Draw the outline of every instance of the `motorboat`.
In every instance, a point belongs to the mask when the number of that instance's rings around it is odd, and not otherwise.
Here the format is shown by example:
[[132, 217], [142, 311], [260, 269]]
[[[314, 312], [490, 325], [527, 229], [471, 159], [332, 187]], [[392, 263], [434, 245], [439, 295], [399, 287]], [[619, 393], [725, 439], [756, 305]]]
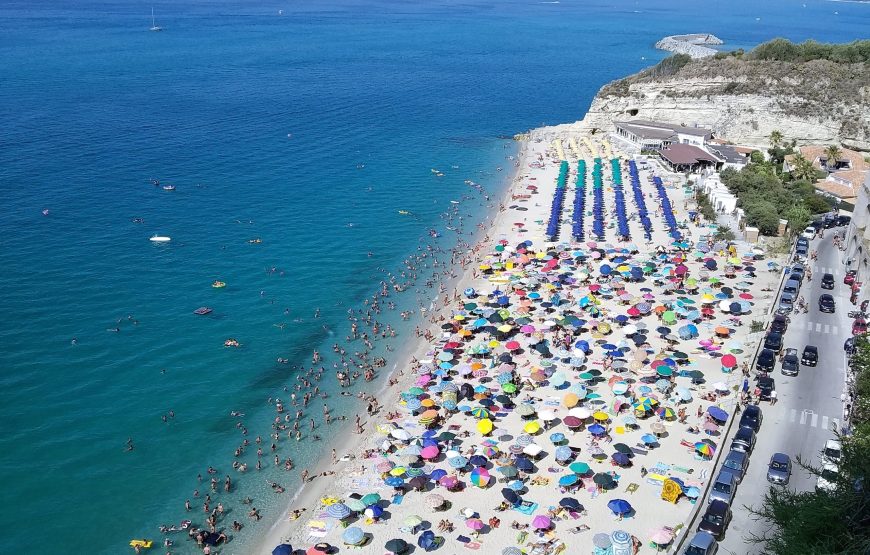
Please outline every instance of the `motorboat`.
[[150, 238], [150, 241], [155, 242], [167, 242], [171, 241], [171, 237], [165, 236], [155, 235]]
[[222, 281], [217, 280], [212, 283], [212, 287], [215, 288], [222, 288], [226, 287], [226, 283]]
[[167, 191], [172, 191], [176, 190], [176, 187], [173, 185], [164, 185], [162, 188]]
[[193, 311], [195, 315], [205, 315], [209, 314], [214, 311], [213, 310], [212, 308], [208, 307], [200, 307]]

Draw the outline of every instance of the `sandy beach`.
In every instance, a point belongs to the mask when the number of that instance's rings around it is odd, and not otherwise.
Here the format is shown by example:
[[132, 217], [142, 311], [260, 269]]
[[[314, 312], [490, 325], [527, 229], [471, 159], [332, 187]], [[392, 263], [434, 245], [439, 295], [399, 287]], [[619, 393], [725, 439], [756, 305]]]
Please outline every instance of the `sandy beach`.
[[[701, 237], [710, 231], [687, 220], [693, 204], [681, 182], [651, 164], [638, 164], [638, 187], [649, 211], [649, 241], [629, 181], [629, 163], [604, 140], [580, 135], [565, 126], [533, 130], [520, 155], [518, 170], [491, 225], [472, 253], [475, 260], [448, 289], [447, 297], [427, 315], [432, 340], [409, 338], [397, 358], [396, 382], [379, 393], [380, 413], [363, 421], [364, 433], [358, 435], [349, 421], [334, 464], [326, 460], [266, 534], [255, 552], [268, 553], [284, 542], [303, 552], [323, 542], [342, 552], [384, 553], [389, 540], [402, 540], [419, 553], [425, 544], [446, 554], [465, 549], [487, 553], [578, 553], [610, 548], [615, 553], [650, 553], [668, 548], [690, 514], [710, 478], [713, 454], [722, 447], [719, 432], [734, 413], [744, 377], [739, 369], [755, 349], [747, 338], [750, 320], [762, 320], [772, 295], [764, 292], [778, 276], [761, 267], [755, 274], [748, 245], [718, 245]], [[586, 160], [586, 188], [583, 241], [572, 239], [578, 160]], [[555, 241], [548, 238], [548, 222], [561, 171], [566, 192]], [[617, 223], [612, 159], [621, 171], [625, 218]], [[678, 247], [663, 216], [669, 206], [686, 242]], [[592, 195], [594, 158], [601, 158], [601, 202]], [[604, 237], [592, 237], [594, 211], [603, 210]], [[660, 177], [666, 201], [653, 183], [653, 175]], [[734, 302], [743, 303], [741, 315], [731, 313]], [[679, 489], [671, 500], [662, 499], [675, 485]], [[635, 274], [629, 267], [650, 269]]]

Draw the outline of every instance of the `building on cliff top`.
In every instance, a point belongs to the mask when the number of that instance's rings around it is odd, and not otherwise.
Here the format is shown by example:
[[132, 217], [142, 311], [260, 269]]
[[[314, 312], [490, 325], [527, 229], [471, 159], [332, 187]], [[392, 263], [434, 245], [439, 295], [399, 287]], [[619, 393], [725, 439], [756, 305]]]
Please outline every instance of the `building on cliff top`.
[[[835, 161], [828, 160], [825, 145], [806, 145], [799, 148], [800, 153], [817, 169], [828, 173], [827, 177], [816, 182], [814, 186], [820, 193], [835, 197], [844, 202], [855, 204], [859, 195], [859, 190], [865, 181], [868, 168], [861, 153], [848, 149], [840, 148], [841, 156]], [[784, 157], [783, 172], [790, 172], [793, 168], [794, 160], [796, 155], [788, 155]]]
[[672, 171], [679, 173], [697, 173], [706, 169], [712, 169], [717, 170], [722, 167], [723, 161], [700, 147], [688, 144], [671, 144], [659, 152], [662, 160]]
[[614, 121], [615, 135], [640, 150], [660, 150], [672, 144], [683, 144], [703, 147], [706, 142], [712, 138], [712, 130], [698, 127], [689, 127], [673, 124], [638, 119], [627, 121]]

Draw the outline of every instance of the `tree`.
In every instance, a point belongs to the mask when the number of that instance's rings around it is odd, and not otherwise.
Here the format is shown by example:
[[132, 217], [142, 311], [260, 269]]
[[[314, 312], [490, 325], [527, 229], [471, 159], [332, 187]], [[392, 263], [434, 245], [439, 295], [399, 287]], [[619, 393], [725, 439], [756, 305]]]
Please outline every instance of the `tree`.
[[757, 227], [762, 235], [773, 236], [778, 234], [780, 216], [777, 211], [776, 205], [768, 201], [761, 200], [744, 206], [747, 218], [747, 223], [751, 226]]
[[829, 172], [835, 171], [838, 160], [842, 157], [842, 153], [841, 149], [837, 146], [832, 144], [825, 149], [824, 153], [827, 158], [826, 166]]
[[811, 181], [815, 179], [816, 175], [816, 171], [811, 161], [804, 157], [802, 153], [797, 153], [790, 164], [792, 176], [796, 179], [803, 179]]
[[773, 148], [777, 148], [781, 144], [783, 140], [783, 136], [781, 132], [777, 130], [773, 130], [770, 134], [769, 139], [771, 144]]
[[785, 219], [788, 220], [790, 232], [791, 236], [800, 232], [807, 227], [811, 217], [811, 213], [803, 203], [796, 204], [789, 208], [784, 214]]

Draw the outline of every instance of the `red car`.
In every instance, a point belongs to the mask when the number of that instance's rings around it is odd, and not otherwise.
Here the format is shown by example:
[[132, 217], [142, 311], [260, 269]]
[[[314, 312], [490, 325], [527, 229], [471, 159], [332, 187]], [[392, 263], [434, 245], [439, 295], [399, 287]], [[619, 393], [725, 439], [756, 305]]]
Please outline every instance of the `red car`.
[[853, 322], [852, 329], [852, 336], [862, 335], [867, 333], [867, 322], [862, 318], [858, 318]]
[[852, 285], [854, 283], [857, 272], [856, 270], [849, 270], [844, 277], [843, 283], [848, 285]]

